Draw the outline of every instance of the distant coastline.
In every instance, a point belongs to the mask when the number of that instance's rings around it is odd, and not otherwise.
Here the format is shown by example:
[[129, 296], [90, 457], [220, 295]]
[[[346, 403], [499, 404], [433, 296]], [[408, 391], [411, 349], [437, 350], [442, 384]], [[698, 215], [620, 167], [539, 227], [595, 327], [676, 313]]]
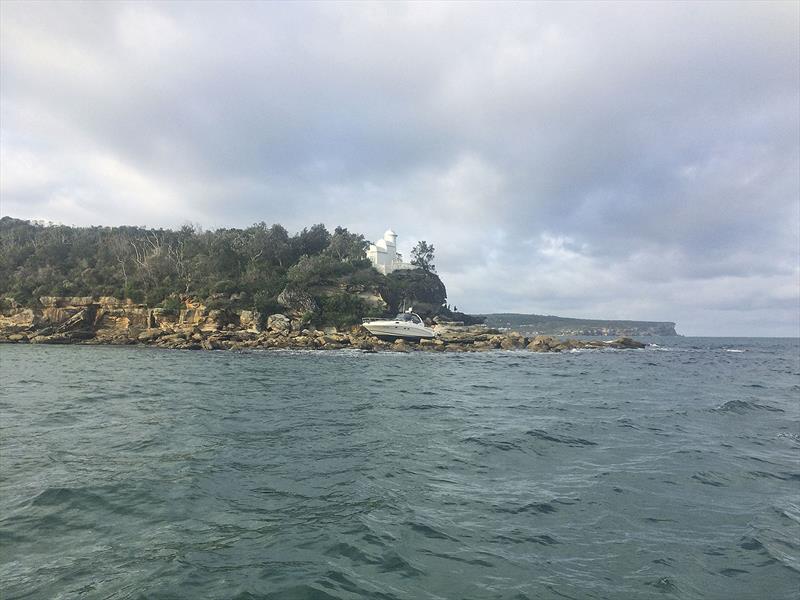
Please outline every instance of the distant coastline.
[[482, 314], [488, 326], [503, 329], [512, 329], [531, 335], [582, 336], [677, 336], [676, 323], [671, 322], [622, 320], [582, 319], [536, 314], [504, 313]]

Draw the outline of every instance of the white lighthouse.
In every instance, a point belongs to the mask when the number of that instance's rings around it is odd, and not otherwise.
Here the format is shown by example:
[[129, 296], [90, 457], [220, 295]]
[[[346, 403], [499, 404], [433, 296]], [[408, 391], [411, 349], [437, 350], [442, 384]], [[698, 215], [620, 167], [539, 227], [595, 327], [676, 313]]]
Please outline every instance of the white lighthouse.
[[396, 244], [397, 234], [389, 228], [384, 234], [383, 238], [370, 245], [367, 251], [367, 257], [378, 271], [386, 275], [396, 270], [409, 269], [413, 269], [417, 267], [403, 261], [402, 256], [396, 249]]

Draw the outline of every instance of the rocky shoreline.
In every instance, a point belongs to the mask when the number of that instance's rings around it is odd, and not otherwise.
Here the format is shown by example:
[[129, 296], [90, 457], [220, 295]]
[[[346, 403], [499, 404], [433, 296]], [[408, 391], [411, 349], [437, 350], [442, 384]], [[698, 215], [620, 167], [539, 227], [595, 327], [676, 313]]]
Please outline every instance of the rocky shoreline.
[[500, 349], [542, 352], [559, 352], [582, 349], [633, 349], [646, 347], [643, 343], [624, 337], [612, 341], [565, 339], [541, 335], [527, 337], [515, 331], [501, 331], [483, 326], [466, 327], [449, 324], [436, 324], [437, 338], [417, 342], [408, 340], [384, 341], [373, 336], [359, 325], [341, 331], [332, 327], [316, 328], [291, 315], [274, 314], [264, 318], [252, 311], [213, 310], [201, 305], [188, 303], [184, 309], [172, 311], [124, 302], [111, 298], [41, 297], [40, 308], [5, 306], [0, 313], [0, 343], [112, 345], [136, 345], [185, 350], [224, 350], [281, 349], [334, 350], [349, 348], [372, 352], [381, 351], [407, 352], [412, 351], [471, 352]]

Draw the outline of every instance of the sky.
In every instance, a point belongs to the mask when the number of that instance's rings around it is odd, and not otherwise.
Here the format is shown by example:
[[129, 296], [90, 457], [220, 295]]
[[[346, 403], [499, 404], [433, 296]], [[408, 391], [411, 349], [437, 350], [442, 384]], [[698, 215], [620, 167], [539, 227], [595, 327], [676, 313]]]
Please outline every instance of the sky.
[[432, 243], [451, 305], [468, 312], [524, 312], [576, 317], [674, 321], [683, 335], [800, 336], [800, 2], [457, 3], [13, 2], [0, 2], [0, 215], [78, 225], [140, 225], [174, 228], [189, 223], [210, 229], [279, 222], [293, 232], [316, 223], [344, 226], [375, 241], [391, 226], [406, 254], [419, 239]]

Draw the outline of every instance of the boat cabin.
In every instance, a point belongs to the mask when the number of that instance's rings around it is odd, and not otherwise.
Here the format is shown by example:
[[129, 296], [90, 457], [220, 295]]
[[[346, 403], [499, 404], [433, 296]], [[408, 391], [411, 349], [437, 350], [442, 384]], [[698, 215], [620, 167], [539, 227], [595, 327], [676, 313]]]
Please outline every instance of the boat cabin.
[[424, 323], [420, 317], [415, 313], [400, 313], [394, 317], [394, 321], [408, 322], [424, 326]]

